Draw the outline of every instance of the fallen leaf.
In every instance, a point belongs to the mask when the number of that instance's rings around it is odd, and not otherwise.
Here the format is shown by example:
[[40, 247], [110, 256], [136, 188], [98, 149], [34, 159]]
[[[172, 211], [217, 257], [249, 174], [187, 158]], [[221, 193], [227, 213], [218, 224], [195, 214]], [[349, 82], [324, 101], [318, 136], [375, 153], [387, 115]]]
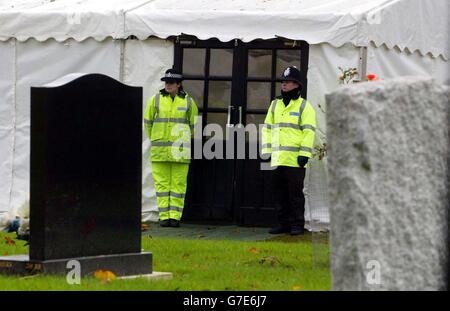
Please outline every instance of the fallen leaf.
[[4, 237], [5, 241], [5, 245], [6, 244], [10, 246], [15, 245], [15, 241], [9, 237]]
[[298, 291], [302, 288], [298, 285], [294, 285], [292, 288], [293, 291]]
[[112, 272], [107, 270], [96, 270], [94, 274], [95, 278], [99, 280], [103, 283], [109, 283], [115, 280], [116, 279], [116, 275]]
[[252, 247], [252, 249], [251, 247], [249, 251], [254, 254], [258, 254], [259, 253], [257, 249], [254, 247]]
[[241, 276], [239, 272], [238, 271], [235, 275], [236, 280], [237, 279], [240, 279]]
[[104, 274], [103, 270], [96, 270], [94, 273], [94, 277], [98, 279], [102, 278]]

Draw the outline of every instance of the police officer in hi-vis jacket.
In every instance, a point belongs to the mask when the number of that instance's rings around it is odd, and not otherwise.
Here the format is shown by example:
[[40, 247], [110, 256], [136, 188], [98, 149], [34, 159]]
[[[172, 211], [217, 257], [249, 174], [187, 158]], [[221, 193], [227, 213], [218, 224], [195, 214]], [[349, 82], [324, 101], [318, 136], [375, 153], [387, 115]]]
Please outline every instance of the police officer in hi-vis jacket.
[[278, 221], [279, 225], [268, 232], [272, 234], [288, 233], [295, 235], [303, 234], [305, 221], [304, 215], [305, 209], [304, 204], [303, 183], [305, 175], [305, 169], [309, 159], [312, 155], [316, 125], [316, 117], [314, 108], [308, 101], [300, 97], [301, 86], [300, 72], [294, 65], [285, 69], [282, 75], [281, 95], [272, 101], [265, 119], [262, 135], [262, 154], [270, 154], [272, 167], [275, 167], [274, 174], [275, 187], [274, 187]]
[[151, 144], [150, 155], [152, 166], [152, 173], [155, 186], [159, 213], [160, 227], [179, 227], [184, 205], [191, 151], [190, 146], [191, 138], [198, 113], [198, 109], [193, 98], [183, 90], [182, 83], [183, 77], [181, 73], [173, 69], [169, 69], [161, 79], [165, 83], [165, 87], [149, 99], [144, 115], [144, 127]]

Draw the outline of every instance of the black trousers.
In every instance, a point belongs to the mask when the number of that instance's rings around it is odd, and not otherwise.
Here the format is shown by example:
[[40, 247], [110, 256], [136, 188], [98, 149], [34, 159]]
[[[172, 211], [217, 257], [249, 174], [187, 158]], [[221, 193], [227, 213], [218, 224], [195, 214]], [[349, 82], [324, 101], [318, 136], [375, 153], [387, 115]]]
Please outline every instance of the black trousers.
[[279, 166], [274, 171], [274, 180], [275, 184], [274, 191], [275, 191], [274, 195], [276, 204], [277, 218], [280, 225], [285, 226], [304, 228], [305, 220], [304, 214], [305, 212], [305, 200], [303, 192], [304, 179], [305, 175], [305, 168]]

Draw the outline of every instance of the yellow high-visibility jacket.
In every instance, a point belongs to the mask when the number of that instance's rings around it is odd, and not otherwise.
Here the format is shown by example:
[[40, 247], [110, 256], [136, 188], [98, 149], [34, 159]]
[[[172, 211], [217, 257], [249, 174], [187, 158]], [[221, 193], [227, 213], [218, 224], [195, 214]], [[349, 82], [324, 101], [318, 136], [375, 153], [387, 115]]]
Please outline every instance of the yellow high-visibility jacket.
[[189, 163], [191, 156], [191, 137], [194, 133], [194, 128], [198, 113], [198, 109], [195, 102], [191, 96], [183, 91], [178, 94], [174, 99], [162, 89], [159, 93], [151, 97], [148, 102], [144, 114], [144, 126], [147, 135], [151, 142], [150, 156], [152, 161], [157, 161]]
[[271, 166], [282, 166], [299, 167], [297, 160], [298, 156], [312, 157], [316, 125], [316, 116], [315, 111], [311, 104], [300, 96], [299, 98], [290, 101], [289, 105], [285, 106], [282, 99], [276, 99], [272, 101], [265, 119], [264, 126], [262, 130], [262, 154], [271, 154]]

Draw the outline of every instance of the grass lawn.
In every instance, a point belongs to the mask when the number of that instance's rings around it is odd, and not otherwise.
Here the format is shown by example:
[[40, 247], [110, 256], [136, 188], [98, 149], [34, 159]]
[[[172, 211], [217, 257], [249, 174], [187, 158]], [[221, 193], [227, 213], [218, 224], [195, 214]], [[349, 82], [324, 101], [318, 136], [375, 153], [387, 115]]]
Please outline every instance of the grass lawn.
[[[142, 248], [154, 254], [154, 271], [173, 272], [173, 280], [148, 280], [144, 279], [122, 280], [114, 280], [110, 282], [103, 282], [93, 277], [82, 278], [80, 285], [68, 285], [64, 276], [32, 276], [20, 277], [0, 276], [0, 290], [162, 290], [166, 291], [183, 290], [329, 290], [331, 286], [331, 280], [327, 234], [314, 234], [313, 238], [308, 234], [298, 237], [282, 236], [266, 241], [205, 240], [199, 238], [172, 238], [143, 235], [142, 240]], [[12, 242], [6, 238], [14, 239], [15, 234], [0, 233], [0, 256], [27, 253], [28, 249], [24, 241], [15, 240]]]

